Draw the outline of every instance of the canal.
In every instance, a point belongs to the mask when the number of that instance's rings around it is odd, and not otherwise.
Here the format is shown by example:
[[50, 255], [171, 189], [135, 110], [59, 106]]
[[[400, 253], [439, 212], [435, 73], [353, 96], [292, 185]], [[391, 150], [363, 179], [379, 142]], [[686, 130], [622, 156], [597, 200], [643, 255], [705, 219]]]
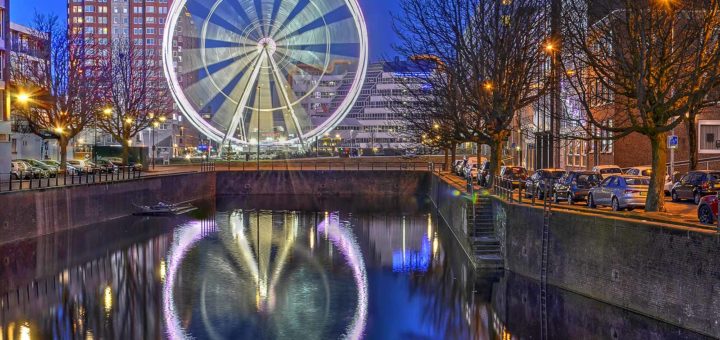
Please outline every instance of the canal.
[[[549, 288], [547, 310], [541, 310], [539, 283], [508, 272], [474, 272], [464, 253], [456, 248], [454, 237], [426, 203], [413, 200], [345, 204], [330, 199], [308, 205], [304, 197], [221, 197], [211, 202], [197, 202], [201, 209], [186, 216], [157, 218], [128, 217], [105, 223], [0, 246], [0, 339], [183, 339], [326, 339], [349, 338], [384, 339], [418, 339], [609, 338], [702, 338], [695, 333], [565, 291]], [[547, 320], [547, 334], [543, 335], [541, 320]]]

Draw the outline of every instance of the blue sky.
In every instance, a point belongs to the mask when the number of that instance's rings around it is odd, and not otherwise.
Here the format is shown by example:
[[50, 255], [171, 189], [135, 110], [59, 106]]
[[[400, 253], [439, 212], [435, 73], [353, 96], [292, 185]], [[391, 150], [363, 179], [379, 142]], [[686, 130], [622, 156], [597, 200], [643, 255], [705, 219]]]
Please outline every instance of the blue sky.
[[[390, 14], [399, 12], [399, 0], [358, 0], [364, 12], [369, 34], [371, 60], [378, 60], [384, 58], [390, 58], [395, 55], [393, 50], [391, 44], [397, 41], [392, 26], [392, 20]], [[22, 24], [31, 25], [36, 8], [39, 13], [46, 13], [50, 12], [55, 13], [63, 19], [66, 17], [66, 1], [60, 0], [11, 0], [10, 14], [12, 21]]]

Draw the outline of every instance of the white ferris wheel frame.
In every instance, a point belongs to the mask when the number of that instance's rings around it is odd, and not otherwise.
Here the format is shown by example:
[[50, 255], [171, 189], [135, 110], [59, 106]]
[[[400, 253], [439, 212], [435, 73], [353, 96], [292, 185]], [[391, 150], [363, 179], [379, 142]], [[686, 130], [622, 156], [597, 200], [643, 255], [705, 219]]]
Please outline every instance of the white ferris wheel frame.
[[[230, 141], [236, 145], [246, 146], [251, 145], [257, 145], [247, 140], [240, 140], [233, 136], [226, 136], [226, 134], [203, 119], [200, 113], [195, 110], [183, 91], [174, 68], [172, 41], [175, 35], [175, 31], [179, 17], [188, 0], [175, 0], [171, 5], [164, 29], [162, 47], [162, 58], [164, 74], [170, 88], [170, 92], [183, 115], [202, 133], [214, 141], [220, 143]], [[351, 87], [342, 102], [329, 118], [317, 127], [301, 136], [286, 141], [262, 142], [257, 140], [257, 144], [268, 146], [278, 146], [295, 145], [302, 141], [310, 141], [331, 131], [345, 118], [358, 98], [366, 76], [368, 61], [368, 42], [367, 29], [364, 17], [357, 0], [343, 0], [351, 13], [356, 27], [358, 31], [359, 47], [357, 71]], [[226, 0], [215, 0], [219, 3]]]

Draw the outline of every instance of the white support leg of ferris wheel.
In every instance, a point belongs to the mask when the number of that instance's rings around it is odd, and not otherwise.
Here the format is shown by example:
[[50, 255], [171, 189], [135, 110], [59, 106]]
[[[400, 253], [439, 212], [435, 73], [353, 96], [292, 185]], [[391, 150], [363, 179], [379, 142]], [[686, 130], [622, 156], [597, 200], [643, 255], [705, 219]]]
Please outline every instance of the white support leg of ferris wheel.
[[271, 67], [277, 81], [279, 82], [281, 91], [282, 94], [295, 126], [299, 143], [300, 141], [301, 148], [305, 149], [304, 148], [303, 132], [289, 96], [286, 87], [279, 69], [275, 61], [270, 54], [270, 51], [265, 47], [265, 53], [270, 61]]
[[241, 130], [241, 138], [247, 140], [247, 135], [245, 129], [244, 111], [260, 72], [262, 64], [266, 57], [266, 53], [260, 53], [254, 66], [251, 75], [243, 92], [241, 99], [238, 103], [229, 128], [221, 144], [222, 146], [228, 138], [233, 136], [239, 125]]

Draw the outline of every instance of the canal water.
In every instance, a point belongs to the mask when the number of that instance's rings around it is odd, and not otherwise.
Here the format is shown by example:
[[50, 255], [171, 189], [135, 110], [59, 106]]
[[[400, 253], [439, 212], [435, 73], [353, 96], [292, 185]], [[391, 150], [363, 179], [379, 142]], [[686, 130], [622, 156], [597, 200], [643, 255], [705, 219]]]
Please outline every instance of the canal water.
[[170, 218], [131, 217], [72, 231], [11, 244], [0, 247], [0, 339], [304, 339], [540, 339], [543, 319], [547, 324], [547, 339], [601, 338], [614, 339], [657, 338], [701, 338], [694, 333], [557, 289], [548, 291], [549, 301], [543, 316], [538, 283], [506, 272], [473, 272], [463, 252], [455, 246], [453, 236], [426, 205], [412, 201], [362, 205], [333, 201], [309, 205], [297, 204], [301, 209], [287, 209], [287, 201], [303, 203], [304, 199], [267, 198], [225, 199], [200, 203], [202, 209], [190, 215]]

